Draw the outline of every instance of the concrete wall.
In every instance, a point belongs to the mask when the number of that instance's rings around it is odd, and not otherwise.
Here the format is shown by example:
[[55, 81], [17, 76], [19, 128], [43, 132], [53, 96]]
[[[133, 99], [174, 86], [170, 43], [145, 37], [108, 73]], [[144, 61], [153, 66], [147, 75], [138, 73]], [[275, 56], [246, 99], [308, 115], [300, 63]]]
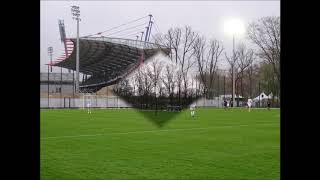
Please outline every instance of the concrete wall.
[[[99, 98], [93, 97], [95, 98], [91, 98], [91, 107], [96, 108], [110, 108], [127, 107], [131, 107], [131, 105], [125, 102], [125, 101], [118, 97]], [[83, 108], [87, 101], [82, 98], [61, 98], [63, 99], [57, 98], [49, 98], [49, 108]], [[40, 98], [40, 107], [43, 108], [48, 108], [48, 98]]]
[[[128, 103], [120, 98], [116, 96], [112, 97], [93, 97], [95, 96], [91, 97], [91, 107], [96, 108], [120, 108], [133, 107]], [[86, 105], [88, 101], [87, 99], [79, 98], [61, 98], [63, 99], [57, 98], [50, 98], [49, 101], [49, 108], [83, 108], [85, 103]], [[201, 98], [194, 102], [193, 103], [198, 107], [210, 107], [223, 108], [223, 100], [222, 98], [218, 98], [210, 99]], [[48, 108], [48, 99], [47, 97], [43, 97], [41, 98], [40, 99], [40, 107], [43, 108]], [[253, 107], [258, 107], [258, 103], [253, 102]], [[243, 107], [247, 105], [245, 103], [241, 104], [240, 102], [240, 107]], [[266, 104], [261, 103], [261, 107], [266, 107]]]
[[[71, 84], [62, 84], [62, 93], [72, 93], [73, 91], [73, 85]], [[55, 93], [58, 87], [59, 88], [61, 87], [60, 84], [50, 84], [49, 87], [49, 92], [51, 93]], [[40, 93], [47, 93], [48, 91], [48, 84], [40, 84]]]

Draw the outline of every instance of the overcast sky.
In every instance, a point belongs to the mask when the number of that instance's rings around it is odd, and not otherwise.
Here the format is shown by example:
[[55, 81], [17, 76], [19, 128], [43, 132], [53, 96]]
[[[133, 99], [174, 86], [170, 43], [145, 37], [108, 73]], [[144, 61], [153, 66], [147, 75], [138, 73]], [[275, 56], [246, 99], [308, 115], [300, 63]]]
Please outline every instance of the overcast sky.
[[[46, 72], [48, 68], [44, 65], [50, 60], [46, 49], [52, 45], [54, 52], [53, 59], [57, 58], [63, 54], [64, 47], [60, 40], [60, 35], [58, 25], [58, 19], [63, 19], [66, 31], [66, 37], [76, 37], [76, 22], [72, 19], [70, 5], [76, 5], [80, 6], [81, 15], [80, 30], [80, 36], [87, 35], [100, 32], [144, 16], [151, 14], [154, 16], [156, 24], [158, 25], [160, 32], [164, 33], [171, 27], [182, 27], [185, 25], [189, 25], [196, 31], [208, 38], [214, 38], [222, 42], [227, 52], [232, 51], [232, 38], [224, 33], [223, 25], [229, 18], [239, 18], [246, 24], [265, 16], [280, 16], [280, 1], [187, 1], [49, 1], [41, 0], [40, 19], [40, 40], [41, 48], [40, 52], [41, 62], [40, 68], [41, 72]], [[252, 47], [243, 35], [236, 38], [236, 43], [243, 42]], [[149, 18], [133, 23], [132, 26], [147, 22]], [[152, 28], [152, 32], [157, 33], [157, 29]], [[124, 35], [126, 31], [122, 32], [117, 35]], [[54, 71], [59, 72], [59, 68], [54, 68]], [[219, 66], [223, 67], [225, 66], [222, 62]], [[131, 38], [135, 39], [135, 35]]]

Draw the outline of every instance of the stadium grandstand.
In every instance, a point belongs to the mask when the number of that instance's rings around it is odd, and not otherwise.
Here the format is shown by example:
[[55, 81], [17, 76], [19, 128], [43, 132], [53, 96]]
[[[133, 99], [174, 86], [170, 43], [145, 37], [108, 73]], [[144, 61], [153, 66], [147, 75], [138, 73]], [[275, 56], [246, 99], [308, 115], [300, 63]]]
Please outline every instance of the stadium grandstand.
[[[84, 79], [80, 85], [80, 92], [87, 93], [94, 93], [106, 86], [114, 85], [129, 74], [146, 60], [160, 51], [164, 52], [165, 54], [169, 54], [170, 50], [164, 46], [157, 44], [143, 41], [127, 39], [103, 37], [84, 37], [79, 40], [80, 63], [79, 72], [83, 74]], [[62, 60], [49, 65], [65, 68], [71, 70], [76, 70], [76, 52], [72, 48], [69, 56]], [[68, 43], [74, 48], [76, 44], [76, 39], [67, 39]]]

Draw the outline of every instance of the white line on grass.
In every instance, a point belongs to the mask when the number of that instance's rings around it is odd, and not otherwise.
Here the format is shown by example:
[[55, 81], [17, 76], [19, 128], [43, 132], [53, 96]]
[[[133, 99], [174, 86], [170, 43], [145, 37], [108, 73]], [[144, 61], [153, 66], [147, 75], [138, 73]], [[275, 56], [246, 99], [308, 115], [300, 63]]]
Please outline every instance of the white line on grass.
[[[83, 137], [104, 136], [102, 135], [115, 135], [132, 134], [138, 133], [161, 132], [178, 131], [198, 130], [204, 130], [213, 128], [234, 127], [249, 126], [253, 125], [252, 124], [248, 125], [249, 124], [245, 124], [243, 125], [233, 125], [217, 126], [202, 128], [194, 128], [176, 129], [172, 129], [158, 130], [140, 131], [125, 132], [113, 133], [107, 133], [93, 134], [81, 135], [63, 136], [58, 136], [41, 138], [41, 140], [56, 139], [70, 138]], [[270, 125], [279, 124], [277, 123], [261, 123], [257, 124], [254, 124], [255, 125]]]

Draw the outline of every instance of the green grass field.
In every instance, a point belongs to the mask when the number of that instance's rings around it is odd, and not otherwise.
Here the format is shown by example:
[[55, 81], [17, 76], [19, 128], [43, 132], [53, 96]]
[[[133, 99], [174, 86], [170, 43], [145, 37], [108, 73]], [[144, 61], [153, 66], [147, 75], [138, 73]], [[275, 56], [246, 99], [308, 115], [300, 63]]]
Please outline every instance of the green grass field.
[[[196, 112], [197, 118], [191, 119], [189, 111], [183, 111], [160, 128], [153, 123], [140, 113], [135, 110], [101, 109], [93, 110], [91, 115], [84, 110], [65, 110], [41, 110], [41, 180], [280, 180], [280, 109], [274, 109], [270, 111], [263, 109], [253, 109], [250, 113], [245, 109], [235, 109], [226, 111], [222, 109], [198, 109]], [[165, 111], [157, 115], [165, 117]]]

